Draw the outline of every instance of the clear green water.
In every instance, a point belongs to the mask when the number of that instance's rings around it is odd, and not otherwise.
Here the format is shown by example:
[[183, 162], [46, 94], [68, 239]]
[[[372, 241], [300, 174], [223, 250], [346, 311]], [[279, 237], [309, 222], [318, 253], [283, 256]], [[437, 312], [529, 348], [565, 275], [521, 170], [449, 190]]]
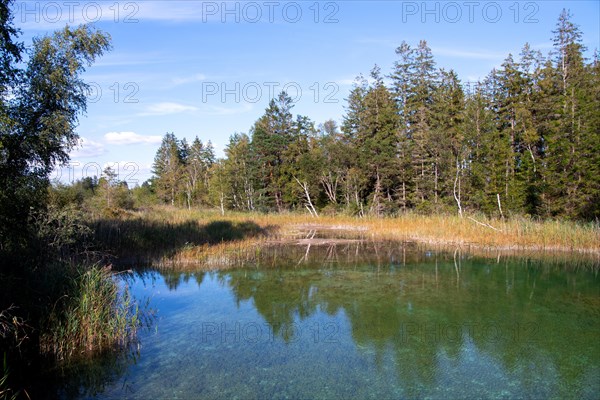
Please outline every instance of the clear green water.
[[458, 253], [424, 250], [408, 244], [368, 244], [303, 247], [283, 246], [263, 250], [258, 265], [228, 271], [176, 273], [143, 272], [128, 278], [133, 292], [139, 298], [148, 297], [157, 317], [153, 326], [141, 333], [139, 351], [67, 374], [60, 392], [62, 397], [136, 398], [286, 399], [299, 398], [381, 399], [414, 398], [454, 399], [467, 398], [597, 399], [600, 395], [600, 279], [595, 262], [533, 261], [523, 258], [480, 258]]

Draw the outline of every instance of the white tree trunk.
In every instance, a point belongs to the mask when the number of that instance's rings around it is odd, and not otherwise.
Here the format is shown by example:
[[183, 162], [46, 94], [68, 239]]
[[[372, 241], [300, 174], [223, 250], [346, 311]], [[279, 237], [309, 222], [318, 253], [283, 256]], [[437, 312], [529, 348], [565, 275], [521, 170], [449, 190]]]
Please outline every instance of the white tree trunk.
[[303, 190], [306, 201], [307, 202], [306, 207], [311, 215], [312, 216], [318, 217], [318, 214], [311, 200], [308, 183], [304, 182], [302, 182], [295, 177], [294, 178]]
[[[454, 183], [454, 188], [453, 192], [455, 200], [457, 204], [459, 216], [462, 218], [463, 217], [463, 213], [461, 204], [460, 191], [460, 184], [459, 175], [460, 171], [458, 158], [457, 157], [456, 164], [456, 175]], [[457, 185], [458, 187], [458, 193], [457, 190]]]

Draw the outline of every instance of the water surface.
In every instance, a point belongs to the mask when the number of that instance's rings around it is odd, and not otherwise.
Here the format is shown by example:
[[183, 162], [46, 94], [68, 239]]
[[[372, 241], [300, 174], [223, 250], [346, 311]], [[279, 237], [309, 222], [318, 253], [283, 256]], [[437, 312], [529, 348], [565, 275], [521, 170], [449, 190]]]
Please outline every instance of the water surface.
[[[600, 282], [597, 265], [592, 262], [546, 260], [542, 261], [511, 257], [477, 258], [462, 251], [450, 252], [422, 248], [412, 244], [360, 242], [314, 246], [274, 246], [264, 250], [252, 266], [218, 272], [144, 272], [128, 278], [133, 292], [139, 298], [149, 298], [157, 317], [153, 326], [141, 333], [139, 349], [94, 369], [79, 369], [77, 384], [63, 382], [62, 397], [133, 398], [240, 398], [346, 398], [369, 399], [396, 398], [566, 398], [589, 399], [600, 398]], [[86, 373], [96, 378], [81, 379]]]

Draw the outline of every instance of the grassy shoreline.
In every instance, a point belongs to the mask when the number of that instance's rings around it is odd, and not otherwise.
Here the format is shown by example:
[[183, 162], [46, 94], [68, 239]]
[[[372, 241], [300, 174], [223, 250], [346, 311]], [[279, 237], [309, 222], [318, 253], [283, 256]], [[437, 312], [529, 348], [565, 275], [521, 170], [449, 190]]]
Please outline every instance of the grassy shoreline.
[[[361, 218], [346, 216], [324, 216], [314, 219], [310, 215], [293, 213], [269, 214], [228, 212], [223, 217], [219, 212], [211, 210], [188, 210], [162, 206], [140, 211], [124, 213], [117, 217], [106, 219], [99, 216], [93, 216], [97, 239], [106, 245], [114, 255], [118, 257], [131, 258], [135, 252], [144, 253], [147, 262], [159, 260], [159, 264], [181, 262], [211, 263], [219, 266], [219, 255], [252, 252], [259, 246], [281, 243], [307, 244], [306, 237], [318, 230], [320, 236], [325, 232], [330, 244], [336, 239], [355, 238], [368, 240], [412, 241], [433, 246], [452, 247], [483, 252], [525, 252], [527, 256], [552, 253], [584, 255], [600, 260], [600, 226], [594, 223], [579, 223], [567, 221], [538, 221], [522, 218], [516, 218], [505, 221], [489, 219], [479, 216], [475, 218], [441, 215], [426, 216], [413, 214], [392, 218]], [[159, 252], [161, 247], [168, 251]]]

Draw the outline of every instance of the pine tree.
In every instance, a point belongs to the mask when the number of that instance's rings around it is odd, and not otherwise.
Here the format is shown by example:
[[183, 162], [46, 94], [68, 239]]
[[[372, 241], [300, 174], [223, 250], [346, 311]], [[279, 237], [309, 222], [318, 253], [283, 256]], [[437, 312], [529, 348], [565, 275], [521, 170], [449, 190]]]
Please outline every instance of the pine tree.
[[372, 83], [367, 92], [364, 99], [364, 109], [360, 119], [360, 123], [357, 135], [355, 139], [355, 145], [359, 150], [359, 167], [363, 172], [365, 181], [369, 182], [368, 189], [370, 196], [371, 211], [376, 215], [382, 215], [386, 210], [386, 205], [391, 208], [398, 169], [396, 154], [399, 122], [397, 108], [392, 94], [385, 86], [377, 64], [371, 72]]
[[560, 91], [555, 102], [554, 113], [558, 115], [558, 124], [545, 138], [546, 161], [548, 166], [546, 180], [553, 183], [547, 186], [547, 195], [548, 207], [552, 215], [563, 214], [573, 217], [578, 214], [578, 210], [586, 200], [581, 192], [581, 187], [586, 161], [583, 161], [582, 152], [584, 148], [582, 126], [582, 101], [585, 96], [585, 72], [583, 56], [584, 47], [581, 43], [581, 33], [576, 25], [570, 21], [571, 17], [569, 12], [563, 10], [558, 21], [553, 40], [555, 48], [554, 57], [554, 65], [557, 72], [554, 76], [557, 80], [556, 84]]
[[495, 183], [495, 174], [497, 155], [494, 150], [497, 145], [497, 133], [495, 117], [489, 105], [489, 100], [485, 94], [483, 85], [478, 84], [471, 96], [467, 98], [465, 106], [465, 117], [466, 169], [466, 181], [461, 196], [464, 207], [473, 210], [483, 211], [487, 214], [491, 214], [498, 210], [493, 199], [498, 193]]
[[345, 114], [343, 118], [342, 128], [341, 129], [347, 139], [351, 141], [357, 136], [361, 123], [361, 116], [363, 115], [365, 106], [364, 103], [364, 99], [368, 89], [368, 82], [361, 74], [355, 78], [353, 86], [348, 98], [346, 99], [347, 105], [345, 108]]
[[392, 92], [395, 97], [399, 118], [397, 150], [398, 167], [399, 171], [398, 177], [400, 182], [398, 190], [398, 201], [403, 210], [412, 205], [410, 201], [410, 193], [413, 189], [414, 185], [414, 175], [412, 165], [412, 156], [414, 149], [414, 143], [411, 137], [410, 126], [410, 108], [408, 102], [412, 92], [412, 81], [414, 74], [415, 62], [414, 58], [415, 52], [404, 40], [395, 52], [399, 58], [394, 64], [394, 68], [390, 77], [392, 81]]
[[268, 209], [274, 208], [281, 212], [284, 207], [281, 183], [281, 169], [283, 162], [283, 154], [293, 137], [292, 99], [283, 91], [276, 99], [272, 99], [264, 114], [255, 124], [251, 131], [252, 137], [252, 150], [255, 156], [260, 162], [260, 174], [261, 178], [259, 196], [264, 203], [263, 206]]
[[168, 202], [172, 205], [175, 205], [175, 201], [180, 192], [182, 181], [182, 173], [184, 166], [180, 144], [174, 133], [167, 133], [163, 138], [162, 142], [155, 156], [153, 167], [153, 173], [156, 177], [157, 194], [164, 202]]
[[205, 172], [205, 167], [202, 159], [202, 155], [204, 150], [204, 146], [197, 136], [189, 147], [184, 137], [181, 144], [181, 151], [183, 163], [182, 177], [186, 198], [186, 203], [188, 208], [191, 208], [200, 197], [200, 192], [199, 188]]
[[581, 116], [578, 122], [581, 123], [581, 143], [578, 160], [581, 166], [580, 202], [577, 209], [577, 217], [589, 220], [600, 220], [600, 63], [597, 50], [593, 62], [586, 67], [584, 80], [585, 85], [581, 95]]
[[440, 80], [435, 92], [431, 118], [432, 122], [431, 137], [429, 149], [432, 156], [434, 175], [434, 203], [438, 209], [442, 209], [446, 205], [456, 202], [459, 212], [462, 216], [461, 193], [463, 169], [465, 162], [466, 152], [464, 138], [464, 112], [465, 108], [464, 95], [458, 76], [453, 70], [448, 72], [440, 70]]
[[413, 73], [410, 79], [410, 89], [407, 97], [405, 111], [408, 127], [408, 135], [412, 143], [412, 155], [415, 185], [414, 190], [415, 200], [419, 201], [422, 206], [427, 202], [431, 201], [434, 196], [434, 175], [432, 157], [430, 150], [432, 122], [431, 115], [438, 76], [431, 50], [423, 39], [415, 50]]

